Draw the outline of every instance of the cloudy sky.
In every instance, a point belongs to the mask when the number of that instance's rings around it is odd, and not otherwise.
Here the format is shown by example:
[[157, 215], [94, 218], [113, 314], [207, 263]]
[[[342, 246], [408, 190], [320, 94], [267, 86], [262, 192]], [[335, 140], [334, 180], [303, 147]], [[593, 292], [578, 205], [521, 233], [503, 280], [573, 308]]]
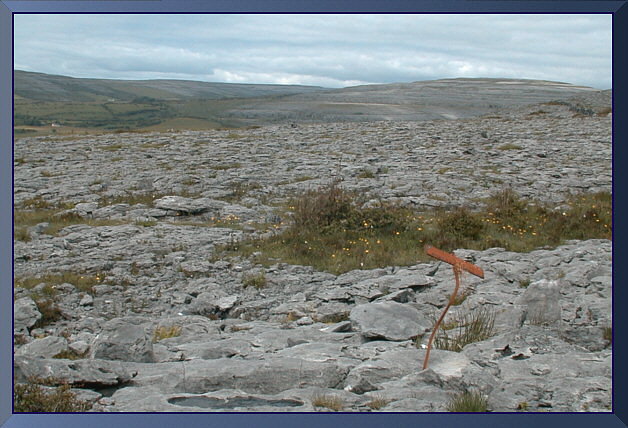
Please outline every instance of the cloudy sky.
[[604, 89], [611, 88], [611, 15], [298, 15], [36, 15], [16, 14], [14, 20], [14, 69], [82, 77], [126, 79], [184, 79], [216, 82], [300, 84], [340, 87], [372, 83], [406, 82], [456, 77], [497, 77], [554, 80]]

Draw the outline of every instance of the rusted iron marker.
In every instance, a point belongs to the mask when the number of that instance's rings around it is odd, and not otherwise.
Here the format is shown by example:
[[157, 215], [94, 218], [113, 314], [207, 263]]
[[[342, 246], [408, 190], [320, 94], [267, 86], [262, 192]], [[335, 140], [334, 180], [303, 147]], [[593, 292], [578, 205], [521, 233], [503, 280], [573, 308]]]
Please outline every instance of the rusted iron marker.
[[436, 333], [448, 310], [454, 302], [460, 287], [460, 275], [463, 270], [481, 278], [484, 278], [484, 273], [481, 268], [454, 255], [428, 245], [425, 246], [425, 251], [428, 255], [452, 265], [456, 284], [448, 303], [433, 329], [428, 342], [425, 359], [423, 365], [423, 369], [427, 369], [432, 343]]

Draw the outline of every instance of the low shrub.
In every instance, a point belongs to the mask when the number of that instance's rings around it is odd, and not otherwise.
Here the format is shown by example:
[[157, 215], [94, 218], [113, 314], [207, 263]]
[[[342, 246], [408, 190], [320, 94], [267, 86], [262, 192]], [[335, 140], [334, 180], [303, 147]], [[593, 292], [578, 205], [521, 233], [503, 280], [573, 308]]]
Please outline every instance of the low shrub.
[[84, 401], [78, 400], [75, 395], [70, 389], [70, 385], [62, 385], [56, 388], [46, 387], [37, 383], [38, 381], [31, 380], [27, 383], [16, 383], [14, 391], [14, 411], [19, 413], [28, 412], [41, 412], [46, 413], [69, 412], [86, 412], [92, 408], [92, 404]]
[[528, 252], [540, 247], [553, 247], [571, 239], [612, 238], [612, 195], [607, 192], [571, 196], [561, 210], [536, 202], [523, 199], [510, 189], [500, 191], [483, 201], [485, 206], [482, 210], [472, 211], [465, 207], [457, 207], [450, 210], [436, 209], [419, 212], [390, 203], [365, 206], [363, 198], [342, 188], [337, 180], [317, 190], [310, 190], [290, 200], [286, 208], [290, 223], [278, 232], [262, 239], [243, 240], [216, 247], [215, 256], [221, 258], [232, 256], [248, 257], [255, 254], [255, 262], [267, 266], [280, 262], [312, 266], [319, 270], [340, 274], [351, 270], [410, 265], [429, 260], [423, 249], [426, 243], [446, 251], [464, 248], [479, 250], [495, 247], [502, 247], [509, 251]]

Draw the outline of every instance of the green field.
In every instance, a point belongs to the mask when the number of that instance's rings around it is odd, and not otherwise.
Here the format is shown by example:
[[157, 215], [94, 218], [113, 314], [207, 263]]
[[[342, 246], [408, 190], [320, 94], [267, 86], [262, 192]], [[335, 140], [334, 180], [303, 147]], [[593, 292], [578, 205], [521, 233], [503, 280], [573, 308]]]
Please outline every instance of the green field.
[[[225, 111], [236, 106], [242, 102], [237, 100], [205, 100], [173, 101], [141, 100], [145, 102], [37, 102], [16, 98], [14, 110], [14, 123], [17, 135], [49, 133], [66, 133], [70, 128], [74, 131], [82, 130], [101, 131], [132, 130], [200, 129], [206, 129], [244, 126], [244, 123], [222, 117]], [[53, 123], [61, 127], [52, 127]]]

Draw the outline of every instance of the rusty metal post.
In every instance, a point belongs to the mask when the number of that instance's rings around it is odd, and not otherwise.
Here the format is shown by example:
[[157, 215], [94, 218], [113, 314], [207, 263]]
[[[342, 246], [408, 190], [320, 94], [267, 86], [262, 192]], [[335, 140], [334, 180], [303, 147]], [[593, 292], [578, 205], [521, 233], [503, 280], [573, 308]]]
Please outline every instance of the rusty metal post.
[[479, 267], [459, 258], [453, 254], [443, 251], [426, 244], [425, 249], [426, 254], [452, 265], [456, 284], [454, 289], [444, 310], [434, 326], [428, 342], [426, 354], [423, 365], [423, 369], [427, 368], [432, 345], [434, 339], [437, 331], [447, 312], [454, 302], [460, 287], [460, 277], [463, 270], [481, 278], [484, 278], [484, 271]]

